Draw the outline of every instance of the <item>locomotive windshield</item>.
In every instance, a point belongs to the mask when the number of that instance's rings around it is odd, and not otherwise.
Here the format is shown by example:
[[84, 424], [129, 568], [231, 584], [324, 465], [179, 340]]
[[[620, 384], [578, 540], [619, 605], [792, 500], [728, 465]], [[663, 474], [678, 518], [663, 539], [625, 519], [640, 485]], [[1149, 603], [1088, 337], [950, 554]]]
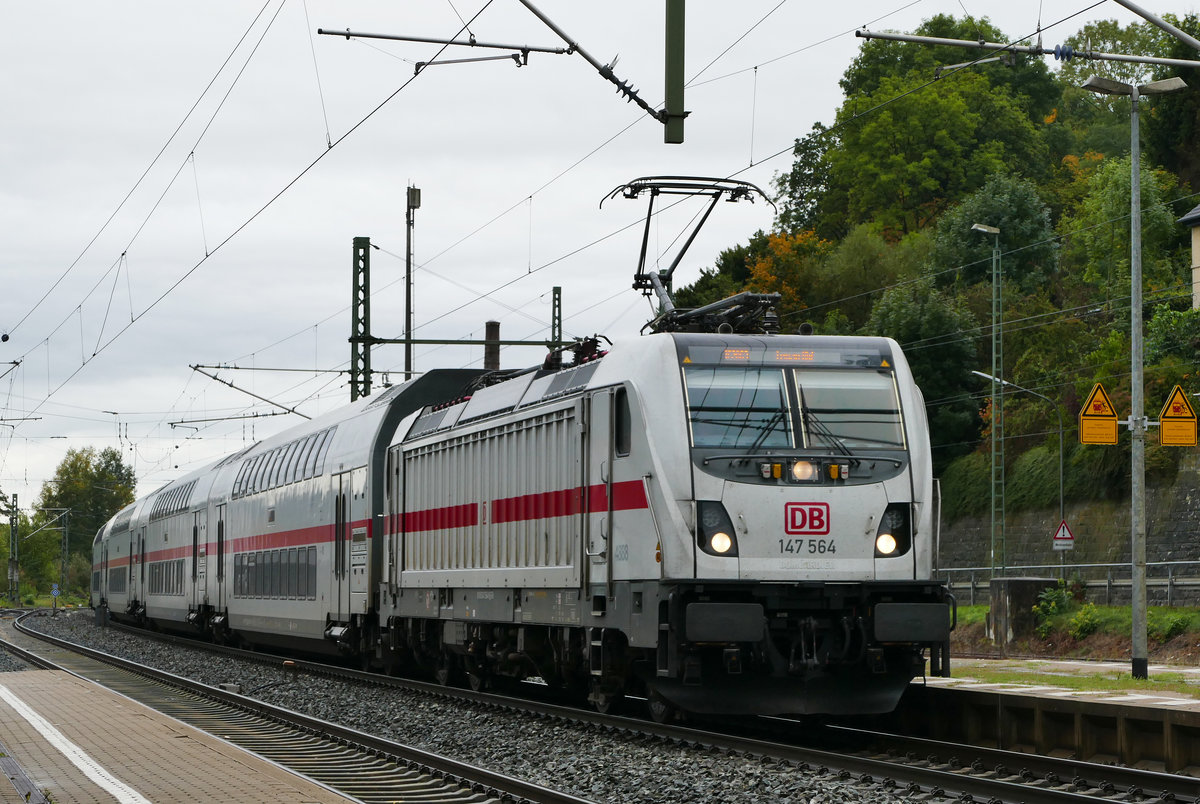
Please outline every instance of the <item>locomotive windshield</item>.
[[710, 367], [684, 366], [692, 446], [754, 451], [795, 448], [849, 453], [854, 450], [905, 449], [905, 440], [897, 390], [891, 372], [872, 370], [850, 370], [779, 367]]
[[752, 446], [768, 448], [793, 446], [791, 422], [784, 377], [782, 370], [742, 367], [716, 368], [686, 367], [685, 371], [693, 445], [697, 447], [739, 448]]

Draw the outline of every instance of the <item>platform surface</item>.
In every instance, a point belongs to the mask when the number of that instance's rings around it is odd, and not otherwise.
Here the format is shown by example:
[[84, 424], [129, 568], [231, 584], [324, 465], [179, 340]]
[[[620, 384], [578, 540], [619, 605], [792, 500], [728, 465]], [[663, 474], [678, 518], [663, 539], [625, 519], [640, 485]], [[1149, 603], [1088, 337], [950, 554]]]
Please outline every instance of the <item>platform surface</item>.
[[[56, 804], [115, 802], [166, 804], [173, 802], [268, 802], [286, 804], [321, 804], [352, 801], [325, 787], [100, 686], [60, 671], [33, 670], [0, 674], [0, 743], [4, 754], [15, 763], [34, 786]], [[25, 802], [12, 783], [0, 778], [0, 802]]]
[[[1182, 680], [1190, 693], [1158, 690], [1146, 684], [1145, 689], [1119, 689], [1114, 681], [1111, 689], [1106, 689], [1104, 679], [1122, 679], [1128, 682], [1131, 671], [1131, 662], [1015, 658], [1011, 659], [965, 659], [951, 660], [952, 678], [917, 679], [915, 683], [925, 683], [932, 686], [1075, 700], [1200, 712], [1200, 666], [1190, 666], [1150, 664], [1147, 672], [1151, 679], [1167, 676]], [[981, 681], [972, 674], [986, 668], [988, 672], [1007, 672], [1015, 679], [1011, 682], [1001, 683]], [[1091, 678], [1093, 689], [1076, 689], [1056, 681], [1070, 676]], [[1021, 676], [1027, 676], [1029, 680], [1025, 683], [1015, 680]]]

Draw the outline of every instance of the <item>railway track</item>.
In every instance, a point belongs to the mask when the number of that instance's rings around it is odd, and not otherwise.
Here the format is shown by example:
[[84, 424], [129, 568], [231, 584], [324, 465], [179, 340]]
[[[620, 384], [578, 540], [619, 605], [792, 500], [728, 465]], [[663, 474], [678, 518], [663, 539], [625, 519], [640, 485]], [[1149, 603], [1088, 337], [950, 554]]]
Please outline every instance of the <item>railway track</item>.
[[[980, 802], [1015, 802], [1150, 801], [1196, 802], [1200, 783], [1195, 778], [926, 740], [841, 727], [814, 730], [811, 724], [771, 719], [720, 725], [713, 731], [672, 724], [662, 724], [594, 713], [552, 703], [442, 686], [296, 660], [293, 665], [297, 673], [349, 678], [382, 686], [398, 686], [491, 709], [528, 713], [609, 733], [624, 739], [652, 739], [683, 746], [700, 753], [750, 757], [788, 768], [803, 768], [822, 779], [834, 780], [860, 791], [875, 791], [894, 800], [944, 798]], [[218, 650], [278, 666], [281, 658], [223, 648]], [[182, 640], [195, 648], [206, 644]]]
[[154, 709], [261, 756], [358, 801], [383, 804], [406, 801], [472, 804], [487, 802], [526, 802], [530, 804], [588, 804], [585, 800], [404, 745], [276, 707], [233, 692], [218, 689], [31, 630], [19, 620], [4, 628], [4, 646], [22, 659], [39, 667], [62, 670], [105, 686]]

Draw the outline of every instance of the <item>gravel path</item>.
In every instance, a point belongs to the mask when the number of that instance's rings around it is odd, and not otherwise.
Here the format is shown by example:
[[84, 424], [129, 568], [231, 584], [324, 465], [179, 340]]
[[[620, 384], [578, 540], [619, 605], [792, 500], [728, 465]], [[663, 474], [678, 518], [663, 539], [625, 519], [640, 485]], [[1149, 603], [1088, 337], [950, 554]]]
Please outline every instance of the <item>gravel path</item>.
[[283, 707], [485, 767], [597, 802], [645, 803], [696, 802], [799, 804], [903, 802], [875, 786], [860, 788], [832, 776], [760, 760], [726, 756], [642, 739], [610, 735], [590, 726], [549, 723], [530, 715], [493, 711], [470, 704], [449, 702], [411, 691], [391, 690], [300, 675], [294, 678], [284, 670], [164, 644], [96, 626], [91, 612], [80, 611], [26, 620], [35, 629], [209, 684], [238, 683], [246, 695]]

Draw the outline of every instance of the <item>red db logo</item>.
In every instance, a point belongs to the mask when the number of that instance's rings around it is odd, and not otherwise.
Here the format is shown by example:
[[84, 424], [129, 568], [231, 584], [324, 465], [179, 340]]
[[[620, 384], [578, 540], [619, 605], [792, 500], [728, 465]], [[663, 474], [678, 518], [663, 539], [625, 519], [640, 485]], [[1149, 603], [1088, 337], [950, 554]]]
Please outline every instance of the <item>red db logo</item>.
[[786, 503], [785, 508], [785, 532], [790, 535], [827, 535], [830, 531], [830, 512], [829, 505], [825, 503]]

